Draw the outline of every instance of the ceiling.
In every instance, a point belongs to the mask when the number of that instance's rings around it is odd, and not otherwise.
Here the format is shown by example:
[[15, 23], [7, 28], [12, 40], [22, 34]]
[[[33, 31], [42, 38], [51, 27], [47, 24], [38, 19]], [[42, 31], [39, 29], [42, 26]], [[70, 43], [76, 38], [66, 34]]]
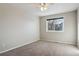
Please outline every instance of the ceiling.
[[18, 3], [16, 4], [12, 3], [14, 4], [9, 4], [7, 5], [13, 6], [24, 9], [25, 10], [27, 11], [25, 12], [29, 12], [35, 15], [42, 16], [44, 16], [54, 14], [62, 13], [71, 11], [75, 10], [79, 7], [79, 3], [52, 3], [48, 4], [48, 9], [44, 11], [41, 11], [39, 7], [38, 8], [38, 3], [20, 3], [22, 4]]

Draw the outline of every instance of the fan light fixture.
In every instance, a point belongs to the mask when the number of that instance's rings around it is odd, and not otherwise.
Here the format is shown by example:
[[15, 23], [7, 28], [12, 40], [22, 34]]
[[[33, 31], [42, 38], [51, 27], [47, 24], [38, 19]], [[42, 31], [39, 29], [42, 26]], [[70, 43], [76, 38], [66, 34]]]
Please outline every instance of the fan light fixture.
[[41, 11], [42, 11], [46, 10], [48, 5], [46, 4], [48, 3], [40, 3], [40, 7]]

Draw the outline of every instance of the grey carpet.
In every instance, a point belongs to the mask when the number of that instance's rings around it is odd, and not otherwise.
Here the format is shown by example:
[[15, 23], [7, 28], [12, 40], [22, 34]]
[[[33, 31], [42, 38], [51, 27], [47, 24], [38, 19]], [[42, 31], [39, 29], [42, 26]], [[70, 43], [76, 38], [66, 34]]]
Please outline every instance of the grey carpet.
[[0, 54], [0, 56], [79, 56], [79, 49], [75, 46], [66, 44], [56, 43], [49, 42], [45, 41], [39, 41], [35, 42], [31, 44], [26, 45], [19, 48], [14, 49], [10, 51]]

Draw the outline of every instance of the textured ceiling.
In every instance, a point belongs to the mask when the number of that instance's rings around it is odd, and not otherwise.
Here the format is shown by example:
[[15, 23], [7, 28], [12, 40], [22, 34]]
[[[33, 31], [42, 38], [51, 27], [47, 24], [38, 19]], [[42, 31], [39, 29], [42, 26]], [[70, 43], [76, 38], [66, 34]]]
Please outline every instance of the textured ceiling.
[[12, 3], [14, 4], [0, 4], [1, 5], [3, 5], [8, 6], [6, 5], [11, 6], [23, 9], [26, 11], [24, 12], [29, 12], [35, 15], [42, 16], [51, 15], [52, 14], [56, 14], [60, 13], [67, 12], [75, 10], [79, 7], [79, 4], [77, 3], [54, 3], [48, 4], [48, 9], [44, 11], [41, 11], [39, 7], [38, 8], [39, 4], [35, 3], [16, 3], [18, 4]]

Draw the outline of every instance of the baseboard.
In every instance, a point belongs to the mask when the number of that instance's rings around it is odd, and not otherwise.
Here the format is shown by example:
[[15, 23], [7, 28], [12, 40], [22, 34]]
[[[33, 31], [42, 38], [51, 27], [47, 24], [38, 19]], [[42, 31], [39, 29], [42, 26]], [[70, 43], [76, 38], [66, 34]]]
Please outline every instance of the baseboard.
[[55, 41], [48, 40], [42, 39], [40, 40], [45, 41], [56, 43], [66, 44], [71, 45], [75, 45], [75, 44], [63, 42]]
[[30, 44], [39, 40], [35, 40], [28, 43], [25, 43], [21, 45], [8, 49], [0, 52], [0, 54], [4, 53], [17, 48], [22, 47], [22, 46]]

